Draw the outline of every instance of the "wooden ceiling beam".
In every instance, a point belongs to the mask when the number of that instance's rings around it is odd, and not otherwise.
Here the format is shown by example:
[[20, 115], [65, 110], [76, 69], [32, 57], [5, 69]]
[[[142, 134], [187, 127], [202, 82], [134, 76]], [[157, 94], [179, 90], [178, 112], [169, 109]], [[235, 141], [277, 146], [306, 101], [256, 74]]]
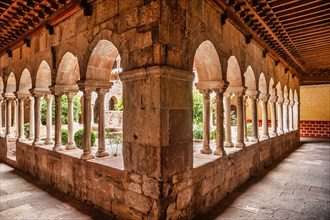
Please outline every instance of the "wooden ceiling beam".
[[293, 19], [289, 21], [283, 21], [281, 22], [283, 26], [289, 26], [293, 24], [299, 24], [303, 23], [308, 22], [320, 21], [325, 20], [330, 17], [330, 15], [329, 11], [325, 11], [325, 13], [320, 13], [317, 15], [305, 15], [304, 18]]
[[301, 20], [301, 21], [309, 17], [319, 16], [325, 13], [327, 13], [329, 16], [329, 9], [328, 7], [321, 10], [315, 10], [312, 12], [302, 12], [301, 15], [291, 16], [290, 16], [286, 18], [281, 18], [282, 23], [283, 25], [288, 22], [294, 21]]
[[322, 30], [324, 29], [328, 29], [329, 25], [330, 26], [330, 22], [329, 24], [325, 24], [313, 25], [312, 27], [304, 28], [300, 28], [293, 30], [287, 33], [291, 36], [299, 35], [299, 36], [305, 33], [316, 31]]
[[[303, 7], [302, 8], [298, 9], [300, 8], [292, 8], [294, 9], [288, 8], [287, 10], [281, 11], [277, 11], [276, 14], [278, 17], [279, 18], [283, 17], [281, 16], [291, 15], [297, 13], [301, 13], [299, 12], [306, 11], [307, 9]], [[329, 5], [329, 2], [327, 1], [323, 1], [325, 2], [318, 2], [311, 4], [308, 6], [308, 10], [312, 9], [317, 8], [321, 6], [325, 6]]]
[[[292, 36], [292, 40], [295, 42], [299, 40], [309, 39], [310, 38], [314, 38], [314, 40], [316, 36], [314, 36], [316, 35], [312, 33], [308, 33], [308, 34]], [[322, 30], [318, 32], [317, 37], [322, 37], [326, 35], [326, 36], [329, 35], [330, 31], [330, 30]]]
[[300, 28], [313, 26], [318, 24], [322, 24], [330, 22], [330, 18], [328, 17], [323, 20], [321, 22], [320, 20], [312, 22], [297, 24], [299, 25], [287, 25], [286, 24], [285, 29], [289, 31], [290, 30], [294, 28], [298, 28], [298, 27]]
[[285, 0], [275, 0], [277, 1], [273, 1], [268, 4], [273, 8], [279, 7], [291, 4], [297, 2], [299, 2], [299, 0], [293, 0], [289, 1]]
[[287, 5], [276, 7], [272, 7], [274, 12], [276, 13], [278, 12], [282, 12], [295, 9], [298, 10], [303, 10], [307, 8], [305, 7], [309, 7], [313, 5], [319, 4], [319, 3], [324, 1], [322, 0], [315, 0], [313, 1], [294, 1], [296, 2], [288, 1], [288, 2], [292, 3]]
[[277, 16], [280, 20], [289, 18], [294, 17], [298, 17], [303, 16], [307, 14], [309, 14], [320, 11], [325, 10], [329, 10], [330, 2], [329, 3], [323, 4], [317, 4], [316, 6], [312, 7], [308, 7], [308, 9], [300, 11], [301, 10], [294, 10], [291, 12], [284, 12], [282, 13], [280, 12], [276, 14]]

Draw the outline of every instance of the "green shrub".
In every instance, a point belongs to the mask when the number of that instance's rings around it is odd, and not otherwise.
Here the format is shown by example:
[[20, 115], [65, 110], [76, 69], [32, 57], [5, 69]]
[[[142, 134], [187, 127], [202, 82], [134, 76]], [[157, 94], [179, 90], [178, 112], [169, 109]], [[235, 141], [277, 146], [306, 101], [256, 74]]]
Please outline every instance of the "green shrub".
[[[61, 98], [61, 123], [63, 124], [67, 124], [68, 116], [68, 99], [66, 95], [63, 95]], [[74, 96], [73, 101], [73, 109], [74, 121], [77, 121], [81, 113], [81, 107], [79, 99], [77, 96]], [[41, 99], [41, 123], [44, 125], [46, 125], [47, 109], [47, 103], [45, 99]], [[52, 102], [52, 124], [56, 123], [55, 122], [55, 100], [53, 97]]]
[[120, 97], [119, 101], [114, 107], [115, 110], [119, 111], [123, 111], [124, 107], [123, 97]]
[[62, 144], [65, 145], [68, 143], [68, 130], [64, 129], [62, 129], [61, 136]]
[[[84, 132], [84, 129], [79, 129], [74, 135], [74, 139], [75, 143], [78, 148], [83, 149]], [[95, 131], [91, 131], [91, 146], [93, 146], [95, 142], [96, 138], [96, 136], [94, 132]]]
[[193, 136], [194, 139], [203, 139], [203, 127], [202, 129], [203, 124], [201, 123], [196, 124], [198, 125], [194, 125]]
[[247, 136], [251, 137], [253, 132], [252, 131], [252, 123], [248, 123], [247, 126]]
[[211, 131], [210, 134], [210, 139], [216, 139], [216, 129], [215, 129]]
[[237, 117], [235, 113], [235, 111], [231, 111], [231, 124], [232, 126], [236, 126], [237, 124]]
[[30, 134], [30, 125], [31, 124], [28, 123], [24, 124], [24, 134], [26, 138], [28, 138]]

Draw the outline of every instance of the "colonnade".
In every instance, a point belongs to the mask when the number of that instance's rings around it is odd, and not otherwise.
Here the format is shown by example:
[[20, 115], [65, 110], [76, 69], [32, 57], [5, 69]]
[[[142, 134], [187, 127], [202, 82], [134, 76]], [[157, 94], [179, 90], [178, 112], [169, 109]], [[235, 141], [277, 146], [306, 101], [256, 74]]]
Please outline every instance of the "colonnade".
[[[213, 154], [220, 155], [225, 155], [224, 147], [230, 148], [232, 147], [241, 148], [245, 147], [245, 142], [259, 142], [259, 139], [266, 139], [287, 133], [298, 129], [296, 119], [294, 116], [294, 109], [298, 109], [299, 102], [293, 100], [289, 100], [288, 97], [278, 97], [275, 90], [273, 90], [271, 95], [265, 93], [261, 93], [257, 91], [246, 91], [242, 89], [234, 91], [229, 86], [227, 90], [216, 91], [209, 89], [199, 89], [197, 83], [196, 85], [197, 89], [203, 94], [203, 148], [201, 149], [201, 153], [206, 154], [211, 154], [212, 152], [210, 145], [210, 93], [215, 91], [216, 95], [215, 101], [217, 106], [216, 113], [216, 149]], [[235, 143], [232, 142], [231, 125], [231, 99], [236, 96], [237, 118], [237, 131]], [[246, 116], [247, 100], [250, 100], [251, 111], [252, 115], [252, 137], [247, 137], [247, 127]], [[262, 126], [259, 135], [258, 116], [258, 102], [260, 102], [262, 111]], [[268, 126], [268, 105], [270, 108], [270, 113], [271, 127]], [[223, 141], [223, 130], [225, 128], [225, 138]]]
[[[41, 92], [37, 90], [30, 90], [30, 92], [16, 92], [12, 94], [4, 93], [0, 100], [0, 135], [4, 135], [6, 139], [16, 139], [20, 142], [31, 141], [33, 147], [44, 145], [53, 145], [53, 151], [71, 150], [76, 148], [74, 141], [74, 112], [73, 105], [74, 97], [79, 90], [68, 91], [64, 88], [60, 88], [56, 86], [51, 86], [50, 88], [52, 92]], [[83, 153], [81, 157], [83, 159], [90, 159], [94, 158], [91, 149], [92, 104], [91, 103], [92, 92], [96, 91], [99, 99], [100, 105], [98, 109], [99, 118], [98, 129], [98, 148], [95, 156], [100, 157], [108, 156], [105, 147], [105, 126], [104, 103], [104, 99], [105, 95], [112, 86], [112, 82], [105, 82], [106, 86], [98, 88], [86, 87], [83, 82], [81, 89], [84, 95], [84, 118]], [[67, 145], [63, 146], [62, 141], [62, 126], [61, 119], [62, 111], [61, 100], [63, 95], [66, 95], [68, 99], [68, 141]], [[42, 139], [40, 135], [41, 125], [41, 98], [46, 99], [46, 106], [47, 110], [46, 115], [46, 138]], [[24, 131], [24, 105], [27, 100], [29, 103], [29, 121], [30, 129], [29, 136], [25, 138]], [[53, 96], [55, 100], [55, 129], [54, 140], [52, 134], [52, 100]], [[2, 104], [5, 100], [6, 103], [5, 108], [5, 134], [3, 131], [2, 124]], [[12, 111], [13, 105], [15, 110], [14, 119], [15, 123], [12, 119], [13, 115]], [[14, 132], [12, 127], [15, 127]]]

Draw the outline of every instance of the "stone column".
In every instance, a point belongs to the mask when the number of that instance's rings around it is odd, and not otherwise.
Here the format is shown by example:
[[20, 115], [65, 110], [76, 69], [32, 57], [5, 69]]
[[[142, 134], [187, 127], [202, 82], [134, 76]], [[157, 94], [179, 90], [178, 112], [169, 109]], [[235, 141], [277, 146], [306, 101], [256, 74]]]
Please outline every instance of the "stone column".
[[2, 104], [3, 100], [1, 98], [0, 101], [0, 135], [1, 135], [5, 134], [3, 133], [2, 120]]
[[99, 102], [99, 113], [98, 132], [98, 141], [99, 147], [98, 145], [98, 150], [95, 155], [95, 156], [100, 157], [108, 156], [110, 154], [106, 152], [105, 147], [105, 127], [104, 108], [104, 97], [107, 92], [110, 89], [97, 89], [98, 96]]
[[47, 132], [45, 143], [46, 144], [54, 144], [54, 142], [52, 138], [52, 94], [51, 96], [50, 94], [45, 96], [47, 108], [46, 122]]
[[216, 149], [214, 152], [215, 155], [224, 156], [226, 155], [226, 153], [224, 149], [223, 140], [223, 117], [223, 92], [224, 91], [216, 89], [218, 90], [214, 90], [214, 91], [216, 95]]
[[35, 98], [35, 136], [33, 144], [33, 146], [37, 146], [42, 144], [42, 142], [40, 138], [40, 134], [41, 118], [40, 119], [41, 115], [40, 113], [41, 109], [40, 106], [41, 94], [34, 94]]
[[239, 92], [241, 93], [235, 93], [237, 102], [237, 134], [236, 143], [233, 145], [238, 148], [242, 148], [245, 147], [244, 140], [244, 129], [243, 112], [243, 93]]
[[234, 146], [232, 142], [231, 135], [231, 111], [230, 107], [231, 93], [225, 93], [224, 96], [224, 105], [225, 113], [224, 117], [225, 121], [225, 139], [224, 146], [227, 147], [232, 147]]
[[24, 97], [20, 97], [18, 98], [19, 106], [19, 119], [18, 136], [18, 140], [21, 141], [25, 140], [24, 131]]
[[13, 100], [14, 106], [14, 114], [13, 127], [15, 128], [15, 132], [14, 136], [18, 136], [18, 100], [16, 98]]
[[289, 100], [285, 99], [284, 103], [283, 104], [283, 127], [284, 133], [287, 133], [289, 131], [288, 128], [288, 108]]
[[96, 158], [92, 155], [91, 146], [91, 118], [92, 114], [91, 109], [92, 105], [91, 104], [91, 95], [93, 90], [90, 88], [85, 88], [83, 92], [84, 92], [84, 130], [83, 153], [80, 158], [86, 160]]
[[95, 104], [91, 104], [91, 125], [94, 125], [94, 108]]
[[263, 94], [260, 98], [260, 99], [262, 106], [262, 134], [259, 136], [262, 138], [269, 138], [268, 125], [268, 113], [267, 109], [268, 99], [268, 95]]
[[11, 136], [12, 138], [11, 129], [12, 113], [12, 109], [11, 105], [12, 103], [12, 99], [10, 98], [9, 97], [6, 101], [7, 106], [6, 109], [6, 117], [7, 115], [6, 124], [6, 137], [10, 138]]
[[201, 90], [201, 92], [203, 95], [203, 148], [201, 149], [201, 153], [206, 154], [211, 154], [212, 152], [212, 150], [210, 148], [210, 142], [209, 144], [210, 138], [210, 90], [206, 89], [205, 90]]
[[289, 106], [289, 131], [293, 131], [294, 130], [293, 127], [293, 111], [294, 101], [292, 100], [291, 99], [288, 108]]
[[277, 134], [279, 135], [284, 133], [283, 128], [283, 113], [282, 115], [283, 109], [283, 105], [282, 107], [283, 102], [283, 98], [278, 98], [277, 101], [277, 113], [278, 117], [277, 115], [278, 127]]
[[298, 114], [299, 110], [299, 103], [300, 102], [296, 101], [294, 103], [294, 111], [293, 116], [294, 116], [293, 120], [294, 126], [294, 130], [298, 130], [299, 126], [299, 119], [298, 121], [299, 117], [299, 112]]
[[34, 124], [35, 120], [34, 113], [34, 97], [30, 96], [32, 97], [29, 97], [30, 103], [30, 119], [29, 134], [29, 138], [27, 139], [31, 140], [34, 140], [34, 134], [35, 128]]
[[55, 93], [55, 144], [53, 148], [53, 151], [60, 151], [64, 150], [64, 147], [62, 146], [61, 137], [61, 100], [62, 94], [58, 93]]
[[258, 117], [257, 100], [257, 95], [251, 95], [250, 97], [251, 103], [252, 121], [252, 136], [250, 140], [252, 142], [259, 142], [258, 135]]
[[270, 98], [271, 116], [271, 131], [270, 136], [275, 137], [277, 136], [276, 127], [276, 104], [277, 96], [273, 96]]
[[246, 114], [247, 98], [248, 98], [247, 96], [243, 96], [243, 120], [244, 136], [244, 142], [248, 142], [249, 141], [247, 137], [247, 129]]
[[73, 149], [75, 148], [74, 139], [73, 141], [74, 137], [73, 124], [74, 120], [73, 105], [73, 98], [75, 95], [74, 93], [70, 93], [67, 95], [68, 99], [68, 143], [66, 147], [64, 148], [68, 150]]

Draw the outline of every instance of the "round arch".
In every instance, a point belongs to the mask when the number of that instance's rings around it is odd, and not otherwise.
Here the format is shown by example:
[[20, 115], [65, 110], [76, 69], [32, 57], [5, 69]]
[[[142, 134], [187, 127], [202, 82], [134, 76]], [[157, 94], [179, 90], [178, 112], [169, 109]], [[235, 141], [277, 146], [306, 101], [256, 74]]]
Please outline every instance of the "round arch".
[[62, 58], [57, 71], [56, 79], [55, 81], [57, 85], [76, 85], [77, 81], [80, 79], [79, 70], [79, 66], [77, 57], [75, 56], [70, 52], [66, 52]]
[[22, 73], [20, 78], [19, 85], [19, 91], [30, 91], [28, 90], [32, 88], [32, 82], [31, 75], [29, 70], [25, 68]]
[[268, 91], [266, 79], [264, 73], [261, 73], [259, 79], [259, 90], [261, 94], [267, 94], [267, 90]]
[[6, 93], [14, 93], [16, 90], [16, 78], [13, 72], [12, 71], [8, 77], [6, 84]]
[[282, 87], [280, 82], [278, 82], [276, 86], [276, 89], [277, 95], [279, 98], [283, 98]]
[[242, 79], [240, 67], [238, 62], [235, 56], [231, 56], [228, 60], [227, 73], [227, 81], [228, 81], [230, 86], [240, 86], [244, 83], [242, 83]]
[[269, 90], [268, 90], [270, 95], [276, 95], [277, 94], [276, 91], [277, 93], [275, 85], [273, 78], [271, 78], [269, 82]]
[[51, 84], [51, 69], [48, 63], [44, 60], [40, 63], [40, 64], [37, 71], [36, 78], [35, 87], [38, 88], [43, 89], [48, 88]]
[[197, 72], [198, 82], [217, 81], [221, 81], [222, 79], [222, 75], [221, 66], [218, 54], [213, 44], [208, 39], [200, 44], [196, 51], [194, 59], [194, 68], [195, 66]]
[[93, 50], [88, 62], [86, 75], [86, 79], [89, 80], [110, 81], [111, 77], [111, 73], [117, 58], [118, 58], [119, 54], [119, 52], [115, 45], [111, 42], [107, 40], [100, 40], [97, 44]]

